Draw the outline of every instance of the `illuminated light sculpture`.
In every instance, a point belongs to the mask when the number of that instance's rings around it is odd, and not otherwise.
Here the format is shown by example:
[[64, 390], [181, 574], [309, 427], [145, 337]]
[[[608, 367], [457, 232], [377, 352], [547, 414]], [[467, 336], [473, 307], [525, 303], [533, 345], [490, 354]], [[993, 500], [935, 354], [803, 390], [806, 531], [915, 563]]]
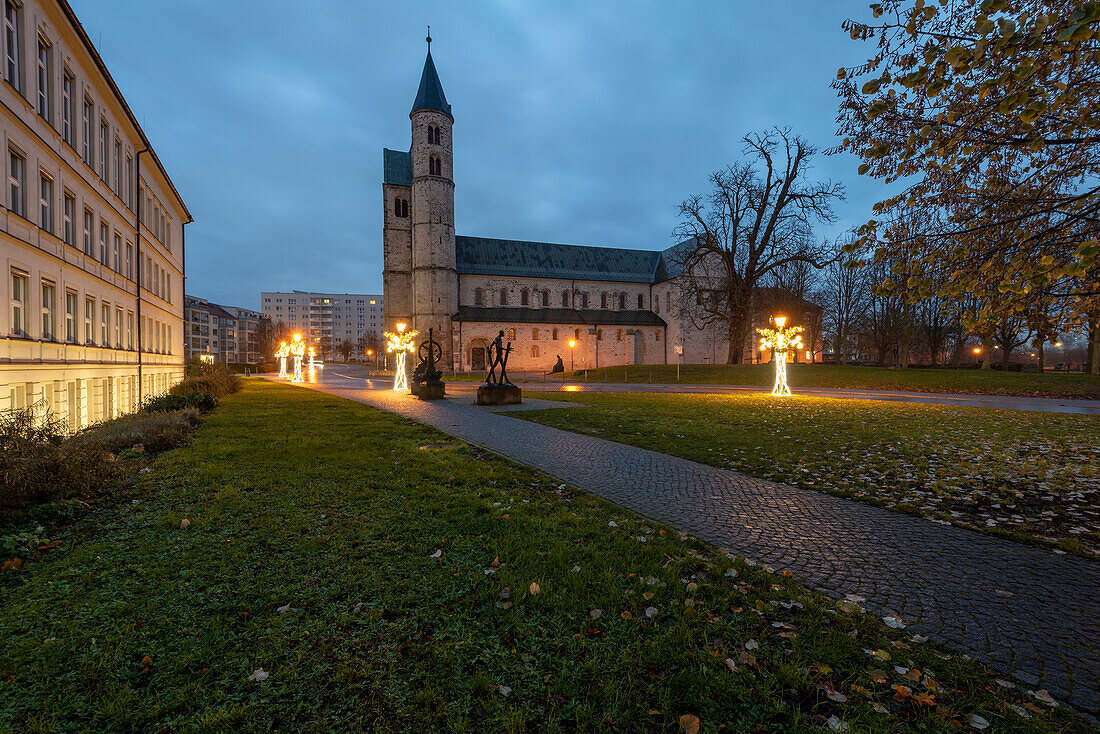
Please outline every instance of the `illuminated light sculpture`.
[[387, 332], [383, 333], [387, 338], [387, 352], [396, 352], [396, 371], [394, 385], [394, 391], [408, 390], [408, 385], [405, 367], [405, 359], [406, 353], [411, 353], [414, 349], [414, 338], [419, 332], [415, 331], [405, 332], [406, 324], [398, 322], [396, 333]]
[[785, 329], [786, 317], [779, 316], [774, 318], [777, 329], [758, 328], [757, 332], [761, 335], [760, 349], [770, 349], [776, 365], [776, 374], [775, 383], [771, 394], [775, 396], [790, 396], [791, 392], [787, 382], [787, 373], [786, 366], [787, 354], [790, 349], [802, 349], [801, 335], [803, 328], [793, 326]]
[[287, 358], [290, 352], [286, 342], [281, 342], [279, 349], [276, 351], [275, 355], [279, 360], [280, 369], [279, 378], [288, 378], [287, 367]]
[[293, 373], [291, 380], [293, 382], [300, 382], [304, 381], [302, 370], [303, 362], [303, 356], [305, 352], [305, 346], [300, 333], [295, 333], [289, 347], [290, 354], [294, 358]]

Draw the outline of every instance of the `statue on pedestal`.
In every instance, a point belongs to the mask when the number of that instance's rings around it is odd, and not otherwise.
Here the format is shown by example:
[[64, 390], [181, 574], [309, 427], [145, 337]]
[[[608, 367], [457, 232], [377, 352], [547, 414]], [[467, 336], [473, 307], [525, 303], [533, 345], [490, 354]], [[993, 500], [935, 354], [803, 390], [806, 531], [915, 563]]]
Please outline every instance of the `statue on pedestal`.
[[[522, 391], [509, 380], [506, 373], [506, 367], [509, 356], [513, 348], [511, 342], [504, 346], [504, 332], [502, 329], [488, 348], [489, 365], [485, 383], [477, 389], [477, 405], [499, 405], [518, 404], [522, 402]], [[495, 373], [499, 366], [500, 372], [499, 376]]]

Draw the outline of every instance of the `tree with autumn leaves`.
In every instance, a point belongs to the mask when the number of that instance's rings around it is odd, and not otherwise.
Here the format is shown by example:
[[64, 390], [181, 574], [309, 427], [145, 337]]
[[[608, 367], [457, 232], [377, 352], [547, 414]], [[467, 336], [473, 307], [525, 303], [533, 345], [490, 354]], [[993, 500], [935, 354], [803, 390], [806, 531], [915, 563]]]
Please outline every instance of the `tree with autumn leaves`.
[[[903, 278], [888, 277], [879, 286], [883, 293], [903, 294], [911, 300], [938, 298], [975, 305], [962, 315], [969, 331], [984, 335], [1016, 320], [1033, 325], [1038, 338], [1056, 338], [1056, 328], [1088, 328], [1091, 372], [1100, 370], [1100, 3], [1045, 0], [888, 0], [871, 5], [874, 22], [847, 21], [845, 28], [854, 39], [876, 43], [875, 54], [865, 64], [838, 71], [841, 147], [863, 158], [860, 173], [903, 186], [898, 193], [875, 205], [876, 217], [862, 226], [848, 251], [879, 263], [905, 263]], [[919, 212], [934, 225], [917, 231], [889, 225], [908, 212]]]

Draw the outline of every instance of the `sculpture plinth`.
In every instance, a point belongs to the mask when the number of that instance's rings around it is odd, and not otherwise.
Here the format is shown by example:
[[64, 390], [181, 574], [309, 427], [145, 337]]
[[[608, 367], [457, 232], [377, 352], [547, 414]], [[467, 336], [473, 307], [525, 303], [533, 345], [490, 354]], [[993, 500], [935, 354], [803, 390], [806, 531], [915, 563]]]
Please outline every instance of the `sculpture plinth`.
[[[485, 383], [478, 388], [476, 405], [509, 405], [522, 403], [522, 390], [510, 382], [506, 375], [506, 364], [512, 348], [511, 342], [505, 347], [503, 343], [504, 331], [502, 330], [488, 348], [489, 368]], [[499, 377], [496, 373], [498, 365], [500, 369]]]

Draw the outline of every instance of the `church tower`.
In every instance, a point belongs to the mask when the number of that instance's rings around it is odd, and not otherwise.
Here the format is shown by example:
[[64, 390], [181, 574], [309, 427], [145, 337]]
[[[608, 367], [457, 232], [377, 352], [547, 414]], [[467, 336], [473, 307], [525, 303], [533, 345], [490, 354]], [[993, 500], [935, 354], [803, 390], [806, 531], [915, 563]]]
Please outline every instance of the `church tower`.
[[443, 370], [452, 367], [452, 318], [458, 309], [458, 294], [454, 218], [454, 188], [452, 168], [452, 116], [430, 52], [431, 35], [418, 91], [410, 113], [412, 139], [410, 152], [411, 166], [411, 289], [412, 325], [426, 338], [429, 327], [434, 328], [435, 337], [443, 349]]

